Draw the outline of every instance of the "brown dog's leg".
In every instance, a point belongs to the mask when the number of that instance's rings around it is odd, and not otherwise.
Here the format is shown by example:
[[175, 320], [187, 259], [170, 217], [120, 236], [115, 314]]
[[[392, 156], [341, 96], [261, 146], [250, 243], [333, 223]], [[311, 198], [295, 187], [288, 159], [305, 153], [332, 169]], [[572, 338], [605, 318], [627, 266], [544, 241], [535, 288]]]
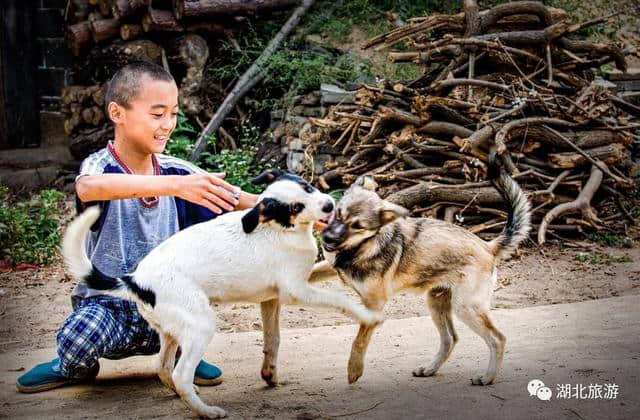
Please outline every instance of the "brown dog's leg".
[[280, 302], [278, 298], [261, 303], [261, 312], [263, 324], [263, 332], [264, 340], [263, 348], [264, 358], [261, 372], [261, 376], [271, 388], [276, 386], [278, 381], [277, 374], [277, 358], [280, 339], [279, 328], [279, 324]]
[[158, 375], [163, 384], [175, 392], [175, 387], [172, 378], [172, 374], [175, 364], [175, 358], [178, 346], [177, 341], [169, 335], [165, 333], [161, 333], [159, 334], [161, 346], [158, 359], [159, 364], [158, 369]]
[[474, 306], [465, 306], [461, 305], [455, 308], [456, 313], [460, 319], [464, 322], [486, 342], [490, 350], [490, 357], [488, 369], [485, 375], [476, 376], [471, 379], [472, 385], [489, 385], [494, 381], [502, 362], [506, 340], [505, 336], [494, 326], [487, 309]]
[[424, 377], [434, 375], [450, 355], [454, 347], [458, 340], [453, 324], [452, 316], [451, 293], [451, 289], [432, 289], [427, 296], [427, 300], [432, 319], [438, 330], [440, 335], [440, 345], [439, 350], [433, 361], [429, 365], [416, 368], [413, 372], [413, 376]]
[[[364, 368], [364, 358], [372, 335], [377, 325], [367, 325], [361, 324], [357, 335], [353, 342], [350, 356], [348, 364], [348, 382], [351, 384], [357, 381], [362, 376]], [[382, 298], [381, 296], [377, 296], [375, 300], [370, 298], [363, 298], [363, 302], [368, 309], [381, 313], [386, 303], [386, 299]]]
[[351, 353], [348, 364], [348, 382], [351, 384], [357, 381], [363, 373], [364, 365], [364, 359], [370, 340], [376, 326], [370, 326], [361, 324], [357, 335], [352, 345]]

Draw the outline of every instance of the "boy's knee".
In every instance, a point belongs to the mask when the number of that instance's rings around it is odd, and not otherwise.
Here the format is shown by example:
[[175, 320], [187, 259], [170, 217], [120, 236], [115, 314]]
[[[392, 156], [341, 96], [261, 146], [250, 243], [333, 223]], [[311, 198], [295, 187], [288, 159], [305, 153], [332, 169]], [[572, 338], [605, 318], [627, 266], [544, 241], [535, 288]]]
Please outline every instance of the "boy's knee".
[[77, 309], [66, 320], [57, 335], [57, 350], [60, 361], [61, 373], [66, 377], [76, 379], [95, 376], [99, 368], [98, 360], [105, 354], [112, 345], [115, 338], [117, 327], [113, 318], [107, 309], [98, 305], [89, 305]]

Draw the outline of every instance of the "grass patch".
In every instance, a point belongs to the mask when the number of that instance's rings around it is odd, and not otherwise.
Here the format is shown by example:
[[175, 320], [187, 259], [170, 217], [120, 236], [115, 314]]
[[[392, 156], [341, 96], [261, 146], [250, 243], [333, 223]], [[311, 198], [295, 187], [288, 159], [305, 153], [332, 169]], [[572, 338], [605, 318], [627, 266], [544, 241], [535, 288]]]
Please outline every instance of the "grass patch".
[[8, 257], [13, 264], [27, 263], [32, 264], [46, 265], [54, 259], [60, 239], [58, 231], [59, 225], [58, 216], [62, 210], [62, 205], [65, 193], [52, 189], [44, 189], [27, 200], [19, 200], [9, 194], [8, 188], [0, 185], [0, 260]]
[[626, 255], [622, 256], [613, 256], [608, 254], [598, 253], [582, 253], [575, 256], [576, 260], [582, 263], [586, 263], [592, 265], [604, 265], [609, 266], [621, 263], [626, 263], [633, 262], [632, 258]]
[[597, 233], [589, 233], [586, 235], [588, 239], [601, 245], [604, 246], [620, 248], [632, 248], [634, 245], [634, 240], [626, 236], [613, 233], [609, 232], [599, 232]]

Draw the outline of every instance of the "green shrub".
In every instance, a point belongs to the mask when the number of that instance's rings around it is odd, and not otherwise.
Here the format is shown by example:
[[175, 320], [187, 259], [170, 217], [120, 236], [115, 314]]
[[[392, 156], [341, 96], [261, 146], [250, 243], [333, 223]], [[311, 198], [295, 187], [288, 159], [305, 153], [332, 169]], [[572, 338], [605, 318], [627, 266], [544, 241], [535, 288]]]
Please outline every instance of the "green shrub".
[[64, 196], [62, 192], [51, 189], [43, 190], [32, 196], [29, 200], [19, 201], [12, 200], [6, 187], [0, 185], [0, 258], [10, 257], [14, 264], [25, 263], [40, 264], [45, 265], [54, 259], [60, 238], [58, 233], [59, 221], [56, 217], [60, 212]]
[[[242, 129], [241, 138], [239, 138], [240, 146], [236, 151], [224, 149], [217, 154], [213, 147], [215, 143], [215, 137], [211, 136], [207, 147], [196, 163], [201, 168], [210, 172], [226, 172], [225, 180], [247, 192], [258, 192], [259, 188], [252, 184], [250, 180], [265, 170], [265, 165], [258, 165], [254, 164], [260, 136], [259, 130], [255, 127], [245, 125]], [[180, 112], [178, 116], [178, 123], [165, 150], [167, 154], [188, 160], [192, 152], [199, 133], [185, 115]]]

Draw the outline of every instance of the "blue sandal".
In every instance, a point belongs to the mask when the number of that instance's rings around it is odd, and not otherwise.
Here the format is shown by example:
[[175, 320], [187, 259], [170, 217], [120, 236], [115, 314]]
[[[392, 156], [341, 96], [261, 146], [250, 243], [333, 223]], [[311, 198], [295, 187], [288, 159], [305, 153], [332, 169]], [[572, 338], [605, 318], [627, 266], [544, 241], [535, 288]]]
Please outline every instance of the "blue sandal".
[[222, 373], [220, 369], [214, 365], [210, 364], [203, 360], [202, 359], [196, 368], [194, 379], [194, 384], [204, 386], [211, 386], [218, 385], [223, 382]]
[[92, 379], [98, 374], [99, 368], [99, 364], [94, 367], [86, 379], [82, 380], [76, 379], [69, 379], [61, 374], [59, 364], [59, 358], [55, 358], [49, 362], [43, 363], [37, 365], [27, 372], [16, 379], [16, 386], [19, 392], [26, 393], [36, 393]]

